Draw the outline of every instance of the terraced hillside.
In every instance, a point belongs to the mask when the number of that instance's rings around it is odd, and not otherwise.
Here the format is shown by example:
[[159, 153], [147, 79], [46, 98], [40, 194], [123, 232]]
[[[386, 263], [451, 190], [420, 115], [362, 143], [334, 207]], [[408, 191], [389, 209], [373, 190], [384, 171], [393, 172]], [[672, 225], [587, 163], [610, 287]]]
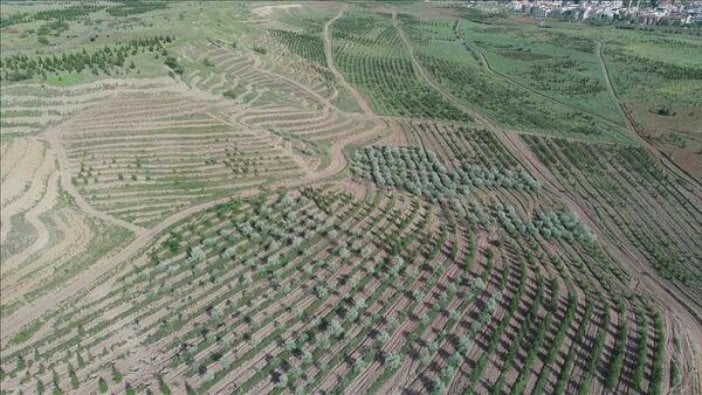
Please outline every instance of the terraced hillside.
[[[665, 101], [686, 114], [673, 115], [663, 134], [694, 142], [695, 95], [683, 96], [683, 80], [695, 87], [695, 55], [681, 52], [699, 44], [696, 36], [677, 38], [663, 30], [629, 31], [620, 37], [606, 27], [557, 21], [540, 23], [477, 5], [434, 3], [296, 3], [131, 1], [88, 5], [76, 3], [1, 4], [0, 99], [0, 393], [327, 393], [693, 394], [702, 392], [702, 243], [702, 186], [694, 171], [646, 132], [653, 115], [643, 115], [635, 92], [647, 92], [646, 106]], [[649, 88], [634, 86], [653, 68], [657, 70]], [[678, 75], [667, 86], [663, 75]]]
[[175, 211], [196, 201], [221, 196], [280, 178], [300, 174], [301, 169], [279, 139], [264, 130], [230, 122], [209, 111], [207, 102], [183, 95], [146, 95], [121, 95], [92, 108], [61, 126], [60, 138], [65, 147], [72, 184], [99, 210], [139, 225], [152, 223]]

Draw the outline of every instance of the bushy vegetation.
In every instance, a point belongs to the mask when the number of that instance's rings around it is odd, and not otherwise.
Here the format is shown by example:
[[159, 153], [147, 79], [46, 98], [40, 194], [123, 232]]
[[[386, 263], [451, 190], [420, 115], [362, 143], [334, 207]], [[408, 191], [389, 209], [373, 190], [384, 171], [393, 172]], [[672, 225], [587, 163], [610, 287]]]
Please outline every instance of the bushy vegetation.
[[362, 178], [372, 181], [380, 187], [398, 187], [417, 195], [423, 195], [433, 200], [444, 200], [470, 193], [471, 188], [513, 188], [531, 191], [539, 190], [539, 184], [534, 178], [522, 171], [516, 172], [503, 168], [488, 168], [469, 163], [463, 163], [451, 172], [444, 166], [432, 152], [413, 147], [393, 147], [387, 146], [366, 148], [358, 151], [354, 155], [351, 169], [354, 174]]
[[269, 31], [271, 36], [278, 40], [288, 48], [293, 53], [311, 62], [313, 62], [326, 67], [326, 58], [324, 50], [324, 43], [321, 36], [304, 33], [293, 32], [279, 29], [272, 29]]
[[129, 16], [164, 9], [168, 7], [167, 1], [159, 0], [126, 0], [115, 6], [109, 7], [105, 10], [112, 16]]
[[176, 73], [179, 74], [183, 74], [184, 70], [183, 66], [179, 63], [176, 57], [171, 55], [167, 55], [166, 57], [165, 64], [167, 66]]
[[229, 89], [223, 92], [222, 91], [222, 96], [223, 96], [229, 99], [234, 100], [237, 98], [237, 94], [235, 90], [233, 89]]
[[634, 55], [622, 49], [608, 49], [606, 53], [611, 56], [614, 62], [627, 65], [634, 76], [643, 77], [653, 75], [666, 81], [677, 80], [691, 80], [698, 79], [702, 72], [702, 67], [689, 65], [682, 65], [653, 59], [649, 57]]
[[545, 102], [526, 91], [514, 87], [500, 81], [474, 66], [421, 53], [418, 57], [430, 73], [455, 95], [484, 110], [501, 122], [510, 125], [545, 131], [557, 131], [561, 133], [593, 135], [605, 135], [612, 131], [588, 114], [571, 111], [559, 111], [551, 104]]
[[533, 236], [540, 235], [548, 239], [563, 239], [569, 242], [574, 240], [579, 242], [590, 243], [594, 242], [595, 238], [594, 233], [581, 223], [578, 219], [577, 215], [571, 212], [556, 212], [540, 210], [536, 211], [534, 218], [524, 221], [517, 213], [514, 207], [510, 205], [506, 207], [500, 203], [496, 203], [494, 207], [499, 222], [511, 235], [529, 235]]

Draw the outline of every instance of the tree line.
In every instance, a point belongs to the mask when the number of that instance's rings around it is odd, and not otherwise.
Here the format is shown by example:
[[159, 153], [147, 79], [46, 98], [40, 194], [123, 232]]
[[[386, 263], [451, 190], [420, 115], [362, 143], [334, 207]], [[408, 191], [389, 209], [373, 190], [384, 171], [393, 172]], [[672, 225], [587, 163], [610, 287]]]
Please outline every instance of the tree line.
[[[128, 57], [137, 55], [138, 51], [160, 53], [164, 56], [169, 56], [163, 44], [173, 42], [176, 38], [172, 36], [155, 36], [157, 37], [135, 39], [116, 46], [109, 46], [89, 52], [85, 50], [68, 53], [63, 52], [59, 55], [36, 56], [32, 57], [25, 55], [13, 55], [0, 60], [0, 80], [14, 82], [28, 80], [40, 75], [45, 78], [48, 72], [72, 72], [79, 73], [86, 69], [91, 69], [94, 75], [98, 75], [101, 71], [105, 74], [110, 75], [110, 71], [116, 66], [123, 67]], [[129, 68], [135, 68], [133, 61]]]

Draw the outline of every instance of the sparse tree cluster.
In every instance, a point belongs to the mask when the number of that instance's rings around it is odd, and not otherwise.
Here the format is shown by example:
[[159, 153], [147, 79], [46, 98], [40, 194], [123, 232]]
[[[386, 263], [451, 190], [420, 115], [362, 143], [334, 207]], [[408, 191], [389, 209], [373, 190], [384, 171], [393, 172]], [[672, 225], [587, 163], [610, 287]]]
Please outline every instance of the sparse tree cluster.
[[326, 66], [326, 57], [324, 51], [324, 43], [321, 36], [272, 28], [269, 32], [271, 36], [283, 44], [293, 53], [309, 61]]

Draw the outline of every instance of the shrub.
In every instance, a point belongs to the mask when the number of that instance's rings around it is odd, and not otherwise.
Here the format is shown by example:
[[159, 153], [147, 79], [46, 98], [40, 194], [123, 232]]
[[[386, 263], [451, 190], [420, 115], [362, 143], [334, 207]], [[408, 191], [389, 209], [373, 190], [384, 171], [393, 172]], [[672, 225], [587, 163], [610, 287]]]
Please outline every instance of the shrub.
[[176, 73], [182, 75], [184, 71], [183, 67], [179, 64], [177, 60], [174, 56], [168, 55], [165, 61], [165, 65], [167, 66]]
[[98, 384], [98, 388], [100, 393], [107, 393], [109, 389], [107, 382], [101, 377], [99, 377]]
[[234, 89], [229, 89], [225, 91], [221, 94], [226, 98], [231, 99], [233, 100], [236, 99], [237, 95]]

